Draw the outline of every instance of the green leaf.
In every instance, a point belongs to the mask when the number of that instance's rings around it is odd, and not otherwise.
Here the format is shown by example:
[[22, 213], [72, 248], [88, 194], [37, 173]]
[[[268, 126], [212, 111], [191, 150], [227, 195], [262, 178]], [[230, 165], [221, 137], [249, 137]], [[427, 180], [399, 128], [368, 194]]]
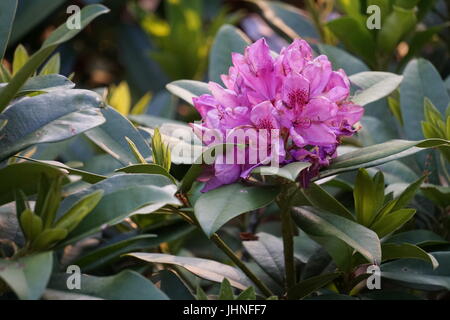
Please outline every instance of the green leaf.
[[13, 76], [18, 73], [19, 70], [26, 64], [29, 59], [29, 56], [27, 51], [24, 46], [20, 44], [21, 45], [18, 45], [14, 53], [13, 62], [12, 74]]
[[234, 300], [234, 297], [233, 290], [229, 281], [225, 277], [221, 284], [218, 300]]
[[143, 156], [142, 156], [137, 148], [136, 144], [130, 139], [128, 137], [124, 137], [127, 142], [135, 158], [138, 163], [145, 164], [147, 163]]
[[103, 195], [103, 190], [98, 190], [81, 199], [70, 208], [55, 224], [55, 228], [59, 228], [64, 229], [70, 232], [75, 229], [82, 220], [94, 209], [101, 199]]
[[350, 54], [344, 50], [337, 47], [325, 44], [320, 43], [316, 45], [320, 54], [326, 55], [332, 63], [334, 69], [343, 69], [349, 75], [365, 72], [369, 71], [369, 67], [363, 62], [354, 56]]
[[223, 25], [218, 31], [213, 43], [209, 57], [209, 80], [219, 83], [222, 83], [221, 79], [221, 75], [228, 74], [229, 68], [232, 64], [231, 58], [231, 54], [235, 52], [243, 54], [245, 49], [251, 42], [245, 34], [237, 28], [231, 25]]
[[279, 238], [267, 233], [262, 232], [256, 234], [259, 240], [243, 241], [243, 246], [250, 255], [263, 270], [265, 272], [275, 281], [280, 284], [283, 284], [285, 272], [283, 250], [283, 243]]
[[[354, 192], [355, 210], [357, 221], [361, 224], [368, 227], [375, 218], [378, 211], [383, 204], [384, 200], [384, 179], [381, 172], [378, 172], [373, 182], [366, 170], [360, 169], [356, 178]], [[378, 178], [380, 181], [380, 186], [376, 181]]]
[[429, 61], [422, 59], [412, 61], [407, 65], [403, 74], [404, 79], [400, 88], [400, 93], [401, 109], [403, 116], [405, 125], [404, 130], [407, 138], [412, 139], [422, 139], [421, 122], [423, 119], [424, 98], [427, 97], [440, 113], [444, 114], [450, 100], [444, 84], [438, 72], [435, 68]]
[[450, 290], [450, 252], [446, 251], [447, 252], [435, 252], [431, 253], [438, 262], [440, 266], [436, 269], [433, 269], [433, 266], [428, 262], [416, 259], [403, 259], [383, 264], [381, 267], [381, 276], [388, 279], [398, 282], [405, 286], [421, 290], [431, 291], [444, 290]]
[[402, 209], [404, 207], [409, 204], [409, 203], [414, 197], [418, 189], [419, 189], [426, 177], [427, 176], [423, 176], [407, 187], [400, 195], [396, 200], [395, 204], [392, 208], [391, 211]]
[[169, 172], [170, 171], [171, 163], [171, 155], [168, 144], [165, 144], [162, 140], [162, 138], [160, 132], [158, 128], [155, 128], [153, 132], [152, 141], [152, 154], [153, 162], [158, 165], [159, 165]]
[[[60, 6], [63, 4], [64, 0], [34, 0], [25, 4], [25, 3], [18, 8], [12, 31], [11, 38], [11, 43], [14, 43], [27, 34], [31, 30], [35, 27], [44, 19], [53, 12]], [[42, 10], [43, 7], [46, 10]]]
[[313, 23], [309, 17], [297, 8], [288, 4], [278, 1], [272, 1], [268, 2], [264, 1], [251, 0], [258, 8], [261, 12], [263, 17], [268, 24], [278, 32], [292, 40], [300, 37], [309, 40], [319, 39], [319, 35]]
[[138, 131], [129, 120], [111, 107], [106, 107], [101, 110], [103, 115], [106, 120], [104, 124], [85, 133], [88, 138], [124, 165], [129, 165], [137, 162], [127, 142], [126, 137], [127, 137], [133, 141], [141, 155], [145, 158], [150, 157], [151, 153], [150, 147]]
[[107, 8], [99, 4], [93, 4], [95, 5], [90, 5], [83, 8], [80, 13], [81, 17], [81, 29], [69, 30], [65, 22], [59, 27], [46, 39], [41, 48], [37, 52], [33, 54], [27, 62], [11, 80], [7, 86], [0, 93], [0, 112], [5, 108], [28, 79], [36, 70], [50, 55], [58, 45], [69, 40], [79, 33], [85, 26], [98, 16], [109, 11]]
[[132, 253], [128, 255], [152, 263], [171, 264], [181, 266], [196, 275], [207, 280], [220, 283], [226, 278], [233, 287], [243, 290], [252, 285], [251, 281], [239, 270], [233, 267], [215, 261], [198, 258], [176, 256], [165, 254], [143, 253]]
[[[56, 179], [57, 177], [66, 174], [63, 170], [51, 167], [47, 165], [36, 163], [24, 162], [22, 163], [15, 163], [0, 169], [0, 181], [3, 181], [0, 185], [0, 205], [13, 201], [14, 201], [14, 190], [20, 189], [27, 195], [31, 195], [37, 193], [37, 186], [42, 174], [44, 174], [50, 179]], [[68, 182], [67, 178], [64, 182]]]
[[185, 283], [179, 278], [175, 272], [168, 270], [161, 270], [157, 276], [160, 282], [160, 289], [172, 300], [195, 300], [195, 298], [187, 287]]
[[[328, 251], [330, 247], [330, 241], [335, 241], [336, 238], [342, 241], [363, 255], [369, 262], [374, 263], [381, 261], [381, 249], [379, 237], [373, 231], [368, 229], [361, 225], [342, 217], [332, 214], [318, 211], [317, 209], [310, 207], [303, 208], [294, 208], [293, 217], [299, 227], [315, 240], [325, 246]], [[333, 256], [333, 252], [328, 253]]]
[[59, 52], [57, 53], [51, 57], [48, 61], [42, 68], [40, 71], [39, 75], [52, 75], [59, 74], [60, 70], [61, 61]]
[[312, 277], [301, 281], [294, 286], [289, 289], [289, 294], [291, 298], [296, 300], [305, 298], [310, 294], [329, 284], [332, 281], [339, 277], [342, 273], [330, 273], [328, 274], [324, 274]]
[[376, 232], [380, 239], [391, 233], [399, 229], [400, 228], [413, 217], [416, 211], [415, 209], [400, 209], [393, 212], [389, 213], [383, 217], [377, 220], [372, 224], [370, 228]]
[[375, 42], [369, 30], [357, 20], [351, 17], [340, 17], [342, 18], [335, 19], [327, 23], [327, 25], [333, 34], [351, 51], [362, 57], [369, 64], [373, 65], [376, 61], [375, 52]]
[[67, 237], [68, 233], [67, 230], [59, 228], [48, 228], [43, 231], [33, 242], [31, 246], [33, 250], [41, 251], [46, 250], [51, 248], [59, 242]]
[[166, 85], [167, 90], [176, 96], [184, 100], [193, 106], [193, 102], [192, 98], [197, 97], [204, 94], [210, 94], [210, 91], [208, 87], [208, 84], [203, 82], [191, 80], [177, 80]]
[[430, 263], [433, 267], [435, 270], [439, 265], [438, 261], [430, 254], [425, 251], [419, 247], [415, 245], [408, 243], [397, 244], [391, 243], [383, 243], [381, 249], [382, 247], [382, 257], [383, 261], [397, 259], [405, 259], [410, 258], [423, 260]]
[[20, 215], [20, 224], [23, 232], [27, 240], [27, 241], [31, 242], [35, 240], [40, 233], [42, 232], [43, 228], [43, 223], [41, 218], [32, 211], [29, 209], [25, 209]]
[[342, 204], [320, 186], [318, 184], [311, 182], [306, 189], [302, 189], [302, 192], [308, 201], [314, 206], [318, 208], [322, 209], [331, 213], [339, 215], [350, 220], [355, 220], [355, 218], [351, 212]]
[[161, 166], [156, 164], [150, 163], [146, 163], [148, 164], [137, 164], [117, 169], [116, 172], [133, 173], [152, 174], [156, 174], [163, 175], [167, 177], [173, 181], [175, 183], [177, 182], [176, 181], [174, 177], [165, 169]]
[[397, 89], [404, 77], [393, 73], [385, 72], [367, 72], [361, 72], [350, 76], [349, 78], [352, 83], [361, 89], [361, 91], [356, 91], [355, 95], [350, 99], [355, 103], [364, 106], [381, 99], [387, 96]]
[[449, 244], [445, 239], [431, 231], [427, 230], [412, 230], [409, 231], [398, 233], [388, 237], [384, 241], [384, 243], [394, 243], [399, 244], [408, 243], [416, 245], [422, 247], [440, 244]]
[[44, 253], [36, 254], [15, 260], [0, 260], [0, 278], [2, 278], [16, 294], [21, 300], [35, 300], [40, 298], [46, 287], [52, 271], [53, 263], [53, 252], [46, 252]]
[[100, 277], [82, 274], [80, 279], [81, 285], [80, 289], [73, 289], [71, 290], [67, 288], [67, 281], [69, 281], [70, 274], [63, 274], [52, 276], [49, 287], [52, 288], [64, 291], [69, 291], [70, 293], [79, 294], [111, 300], [168, 300], [168, 296], [159, 289], [149, 280], [136, 272], [129, 270], [125, 270], [115, 275], [104, 277]]
[[[64, 76], [56, 74], [50, 75], [42, 75], [33, 77], [27, 80], [26, 82], [16, 94], [15, 97], [37, 92], [50, 92], [65, 89], [69, 89], [74, 88], [75, 84]], [[1, 91], [4, 86], [0, 84], [0, 91]]]
[[255, 291], [253, 287], [250, 287], [240, 293], [236, 298], [235, 300], [256, 300], [256, 295]]
[[151, 231], [155, 234], [145, 234], [132, 237], [125, 240], [119, 241], [109, 245], [108, 244], [93, 250], [76, 260], [74, 264], [79, 265], [86, 273], [104, 266], [110, 265], [119, 259], [121, 255], [131, 252], [156, 247], [162, 243], [178, 240], [192, 232], [196, 228], [194, 226], [183, 223], [179, 223], [174, 225]]
[[383, 143], [363, 148], [350, 152], [344, 154], [334, 159], [329, 167], [320, 173], [319, 179], [326, 177], [335, 175], [339, 173], [355, 170], [363, 167], [366, 168], [380, 165], [384, 163], [402, 158], [414, 154], [423, 150], [426, 148], [433, 148], [438, 146], [449, 145], [448, 141], [440, 139], [426, 139], [418, 141], [398, 140], [393, 140]]
[[14, 19], [17, 7], [17, 0], [3, 0], [0, 5], [0, 63], [2, 60], [7, 47]]
[[[101, 101], [98, 95], [91, 91], [83, 90], [71, 90], [67, 91], [58, 91], [21, 100], [15, 103], [2, 113], [2, 116], [9, 121], [2, 131], [3, 137], [0, 141], [0, 160], [8, 157], [26, 148], [35, 144], [53, 142], [64, 140], [97, 126], [103, 123], [105, 120], [101, 114], [99, 107], [101, 105]], [[31, 111], [34, 116], [29, 116]]]
[[293, 162], [286, 165], [280, 168], [280, 167], [261, 166], [254, 169], [251, 173], [257, 173], [263, 176], [277, 176], [288, 180], [292, 182], [296, 182], [297, 178], [301, 171], [309, 167], [312, 164], [305, 162]]
[[67, 197], [61, 204], [57, 217], [59, 218], [79, 201], [89, 194], [99, 190], [104, 190], [103, 197], [93, 211], [69, 234], [68, 241], [72, 242], [99, 230], [105, 225], [112, 225], [118, 223], [139, 209], [150, 204], [158, 204], [160, 208], [166, 204], [171, 204], [178, 205], [180, 201], [175, 197], [176, 187], [171, 180], [164, 176], [160, 175], [138, 174], [120, 174], [111, 177]]
[[387, 17], [384, 21], [381, 30], [379, 30], [377, 40], [377, 48], [382, 51], [385, 55], [389, 56], [393, 53], [401, 39], [409, 32], [413, 30], [416, 25], [417, 21], [415, 10], [415, 8], [407, 9], [394, 5], [393, 10]]
[[442, 207], [445, 208], [450, 205], [450, 187], [446, 187], [433, 185], [429, 184], [426, 184], [421, 187], [421, 190], [426, 197], [432, 201], [437, 205]]
[[60, 169], [64, 172], [68, 171], [67, 172], [72, 175], [80, 176], [82, 180], [88, 183], [93, 184], [102, 181], [108, 177], [78, 169], [72, 168], [62, 163], [55, 161], [39, 160], [25, 157], [17, 156], [18, 158], [26, 160], [31, 162], [40, 164], [44, 167], [47, 166], [47, 167]]
[[278, 193], [278, 189], [274, 188], [258, 187], [246, 187], [237, 183], [235, 184], [227, 185], [210, 191], [201, 195], [195, 204], [194, 208], [196, 217], [203, 231], [210, 236], [231, 219], [236, 217], [242, 214], [268, 205], [275, 199]]

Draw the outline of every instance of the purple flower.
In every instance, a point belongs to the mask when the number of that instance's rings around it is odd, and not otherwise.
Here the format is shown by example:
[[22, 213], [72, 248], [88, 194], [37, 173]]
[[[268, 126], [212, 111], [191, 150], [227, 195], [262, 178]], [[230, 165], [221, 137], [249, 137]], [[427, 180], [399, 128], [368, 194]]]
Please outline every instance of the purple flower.
[[193, 99], [194, 104], [202, 118], [201, 123], [192, 124], [194, 131], [207, 146], [219, 143], [236, 143], [244, 146], [234, 148], [234, 156], [218, 155], [214, 164], [206, 168], [199, 180], [207, 183], [202, 191], [206, 191], [247, 178], [251, 171], [258, 166], [271, 164], [274, 159], [281, 165], [296, 161], [310, 162], [312, 166], [301, 174], [300, 179], [304, 186], [315, 176], [323, 166], [328, 166], [331, 159], [337, 156], [336, 149], [344, 136], [351, 136], [358, 130], [355, 126], [363, 114], [363, 108], [349, 101], [350, 81], [343, 70], [333, 71], [331, 63], [324, 54], [314, 58], [310, 46], [306, 41], [298, 39], [274, 57], [264, 39], [260, 39], [246, 49], [244, 54], [232, 53], [232, 64], [227, 75], [221, 75], [225, 87], [213, 82], [208, 83], [211, 93]]

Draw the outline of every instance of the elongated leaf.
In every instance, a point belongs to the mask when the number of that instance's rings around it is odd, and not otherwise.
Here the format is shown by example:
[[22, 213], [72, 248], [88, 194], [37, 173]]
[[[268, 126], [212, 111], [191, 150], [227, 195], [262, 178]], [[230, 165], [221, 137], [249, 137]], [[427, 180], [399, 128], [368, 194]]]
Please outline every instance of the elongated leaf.
[[102, 113], [106, 120], [104, 124], [90, 131], [86, 132], [86, 135], [101, 148], [115, 158], [125, 165], [129, 165], [137, 162], [125, 138], [126, 137], [132, 140], [141, 154], [146, 158], [150, 157], [151, 151], [149, 146], [137, 129], [133, 126], [131, 122], [111, 107], [102, 108]]
[[121, 241], [95, 249], [79, 258], [74, 263], [87, 272], [94, 270], [112, 263], [120, 258], [121, 255], [134, 251], [156, 247], [162, 243], [177, 240], [190, 233], [195, 229], [195, 226], [184, 224], [177, 224], [153, 231], [156, 234], [145, 234], [132, 237], [125, 240]]
[[173, 181], [175, 184], [176, 182], [175, 178], [170, 175], [171, 174], [161, 166], [156, 164], [134, 164], [136, 165], [131, 165], [123, 168], [117, 169], [116, 172], [133, 173], [152, 174], [156, 174], [163, 175], [167, 177]]
[[419, 247], [412, 244], [406, 243], [399, 244], [387, 243], [382, 243], [382, 257], [383, 261], [395, 259], [401, 259], [410, 258], [423, 260], [429, 262], [433, 267], [435, 270], [439, 265], [438, 261], [430, 254], [425, 251]]
[[[50, 75], [43, 75], [30, 78], [26, 82], [17, 93], [16, 96], [19, 96], [35, 92], [50, 92], [63, 89], [69, 89], [74, 88], [75, 84], [64, 76], [57, 74], [52, 74]], [[0, 84], [0, 91], [7, 85], [5, 84]]]
[[337, 238], [356, 250], [364, 256], [368, 261], [372, 263], [381, 261], [381, 250], [380, 241], [378, 237], [372, 230], [368, 229], [363, 226], [342, 217], [328, 213], [321, 212], [311, 207], [294, 208], [294, 220], [301, 229], [320, 243], [330, 238]]
[[119, 174], [104, 180], [66, 198], [61, 204], [57, 217], [61, 217], [70, 208], [81, 199], [97, 190], [103, 190], [104, 194], [102, 199], [91, 213], [69, 234], [68, 241], [74, 241], [82, 237], [100, 230], [102, 226], [116, 224], [137, 210], [147, 205], [159, 203], [163, 205], [168, 204], [178, 205], [180, 201], [175, 197], [176, 187], [171, 180], [166, 177], [161, 175], [139, 174]]
[[188, 103], [192, 105], [193, 103], [192, 98], [197, 97], [204, 94], [211, 94], [207, 84], [202, 82], [191, 80], [178, 80], [167, 84], [166, 89], [176, 96], [184, 100]]
[[17, 0], [3, 0], [0, 5], [0, 61], [2, 60], [7, 47], [14, 19], [17, 7]]
[[31, 162], [37, 163], [48, 166], [52, 168], [57, 168], [68, 173], [72, 175], [76, 175], [81, 177], [83, 181], [93, 184], [101, 181], [107, 178], [106, 176], [100, 175], [82, 170], [78, 169], [72, 168], [64, 164], [57, 161], [38, 160], [30, 158], [18, 156], [18, 158], [27, 160]]
[[76, 228], [81, 221], [93, 210], [103, 196], [103, 190], [98, 190], [83, 198], [78, 202], [71, 208], [56, 222], [55, 227], [65, 229], [69, 232]]
[[444, 208], [448, 206], [450, 206], [450, 187], [439, 186], [428, 184], [421, 186], [421, 191], [425, 194], [428, 199], [432, 200], [435, 204]]
[[215, 282], [221, 283], [225, 278], [229, 280], [231, 285], [239, 289], [243, 290], [252, 285], [251, 281], [239, 270], [227, 265], [215, 261], [198, 258], [176, 256], [165, 254], [141, 253], [131, 253], [129, 255], [145, 261], [153, 263], [170, 264], [177, 265], [187, 269], [187, 270], [200, 277]]
[[383, 143], [359, 149], [342, 155], [335, 158], [327, 169], [321, 172], [319, 178], [322, 178], [334, 175], [340, 173], [354, 170], [362, 167], [366, 168], [375, 166], [411, 155], [421, 151], [427, 148], [431, 148], [444, 145], [449, 145], [448, 141], [440, 139], [427, 139], [418, 141], [398, 140], [393, 140]]
[[309, 167], [312, 164], [305, 162], [293, 162], [286, 165], [280, 168], [280, 167], [261, 166], [254, 169], [251, 173], [258, 173], [264, 176], [278, 176], [293, 182], [297, 181], [297, 178], [301, 171]]
[[246, 187], [240, 184], [232, 184], [215, 189], [201, 195], [199, 199], [196, 201], [194, 209], [197, 220], [205, 233], [210, 236], [231, 219], [236, 217], [241, 214], [263, 207], [271, 203], [276, 197], [278, 193], [278, 189], [274, 188], [252, 187]]
[[92, 91], [82, 90], [71, 90], [67, 91], [58, 91], [22, 100], [10, 106], [2, 115], [8, 122], [2, 132], [3, 137], [0, 141], [0, 159], [4, 159], [34, 144], [53, 142], [64, 140], [97, 126], [101, 124], [105, 121], [100, 111], [101, 101], [99, 96]]
[[[23, 162], [25, 163], [20, 163], [12, 164], [4, 168], [0, 169], [0, 205], [13, 201], [14, 201], [14, 190], [22, 190], [26, 195], [30, 195], [36, 193], [39, 180], [42, 174], [44, 174], [51, 179], [55, 179], [60, 176], [65, 174], [65, 171], [45, 165], [36, 163]], [[68, 182], [68, 179], [67, 179], [62, 182]]]
[[319, 39], [319, 35], [314, 26], [310, 18], [296, 7], [287, 4], [280, 1], [272, 1], [268, 2], [264, 1], [251, 0], [258, 8], [261, 12], [263, 17], [269, 25], [270, 25], [277, 31], [292, 40], [301, 37], [308, 40]]
[[350, 99], [355, 103], [363, 106], [376, 101], [387, 96], [391, 93], [398, 88], [403, 79], [403, 76], [397, 75], [392, 73], [384, 72], [362, 72], [350, 76], [349, 78], [352, 83], [359, 87], [361, 90], [356, 92], [356, 94]]
[[40, 49], [34, 54], [30, 58], [27, 62], [0, 93], [0, 112], [5, 108], [28, 79], [36, 70], [50, 55], [58, 45], [69, 40], [75, 36], [94, 19], [98, 16], [109, 11], [107, 8], [99, 4], [93, 4], [95, 5], [90, 5], [83, 8], [80, 13], [81, 25], [81, 29], [69, 29], [66, 23], [63, 24], [55, 30], [52, 33], [45, 41]]
[[209, 60], [209, 80], [219, 83], [222, 83], [220, 75], [224, 74], [228, 74], [229, 68], [232, 64], [231, 57], [231, 52], [244, 53], [245, 46], [248, 46], [251, 42], [245, 34], [234, 26], [228, 25], [223, 25], [218, 31], [211, 49]]
[[0, 276], [10, 287], [17, 295], [20, 299], [27, 300], [34, 300], [39, 299], [45, 289], [51, 273], [53, 265], [53, 252], [46, 252], [29, 256], [16, 260], [0, 260]]
[[384, 240], [384, 243], [394, 243], [399, 244], [408, 243], [416, 245], [422, 247], [433, 245], [442, 244], [449, 244], [445, 239], [431, 231], [427, 230], [412, 230], [408, 231], [394, 234], [395, 235], [390, 236]]
[[186, 285], [175, 272], [168, 270], [162, 270], [158, 273], [157, 277], [160, 282], [160, 289], [165, 293], [166, 293], [171, 300], [195, 300], [195, 298]]
[[339, 215], [346, 218], [350, 220], [355, 220], [355, 218], [351, 212], [343, 205], [325, 190], [318, 185], [314, 183], [310, 183], [306, 189], [302, 189], [303, 193], [310, 203], [315, 206], [326, 211]]
[[29, 59], [29, 56], [27, 51], [24, 46], [20, 44], [21, 45], [18, 45], [14, 53], [12, 70], [12, 74], [13, 76], [18, 73], [18, 72], [26, 63]]
[[279, 284], [283, 284], [285, 268], [284, 266], [283, 245], [282, 240], [270, 234], [261, 232], [257, 234], [258, 240], [248, 241], [243, 241], [243, 246], [261, 268]]
[[312, 293], [325, 286], [335, 279], [341, 275], [340, 273], [332, 273], [330, 274], [325, 274], [312, 277], [301, 281], [289, 290], [289, 292], [291, 299], [302, 299]]
[[348, 16], [332, 20], [326, 24], [332, 32], [336, 35], [339, 40], [343, 42], [346, 47], [351, 51], [364, 58], [365, 62], [370, 63], [376, 62], [375, 55], [375, 42], [369, 30], [356, 19]]
[[382, 218], [377, 220], [370, 228], [375, 231], [378, 235], [381, 238], [395, 231], [400, 228], [413, 217], [416, 211], [415, 209], [401, 209], [390, 213], [386, 215]]
[[381, 276], [401, 283], [402, 285], [413, 288], [432, 291], [441, 290], [450, 290], [450, 252], [446, 251], [447, 252], [435, 252], [431, 253], [438, 262], [439, 264], [439, 268], [433, 270], [433, 266], [428, 262], [423, 261], [416, 259], [403, 259], [383, 264], [381, 267]]
[[369, 67], [363, 62], [354, 56], [350, 54], [344, 50], [334, 46], [323, 44], [318, 44], [317, 46], [320, 53], [326, 55], [332, 63], [334, 69], [343, 69], [349, 75], [357, 74], [358, 73], [365, 72], [369, 71]]
[[110, 300], [168, 300], [168, 297], [149, 280], [134, 271], [126, 270], [112, 276], [100, 277], [82, 274], [80, 279], [81, 287], [82, 288], [69, 290], [67, 287], [67, 281], [71, 274], [61, 274], [52, 276], [49, 286], [51, 288], [60, 290], [76, 294], [80, 294]]

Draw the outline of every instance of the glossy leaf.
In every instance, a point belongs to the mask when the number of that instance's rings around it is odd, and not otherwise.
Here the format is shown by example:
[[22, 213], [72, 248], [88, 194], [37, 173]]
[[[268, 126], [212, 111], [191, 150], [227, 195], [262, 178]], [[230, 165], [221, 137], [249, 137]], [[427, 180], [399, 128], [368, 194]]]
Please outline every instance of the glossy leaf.
[[284, 280], [284, 272], [285, 272], [282, 240], [270, 234], [261, 232], [256, 234], [257, 240], [243, 241], [243, 245], [246, 250], [261, 268], [274, 280], [281, 285]]
[[412, 244], [406, 243], [399, 244], [387, 243], [382, 243], [382, 255], [383, 261], [397, 259], [404, 259], [411, 258], [423, 260], [429, 262], [433, 267], [435, 270], [439, 265], [438, 261], [430, 254], [425, 251], [419, 247]]
[[213, 43], [209, 57], [209, 80], [219, 83], [222, 83], [221, 79], [221, 75], [228, 74], [229, 68], [232, 64], [231, 58], [231, 54], [235, 52], [243, 54], [245, 49], [251, 42], [245, 34], [236, 27], [229, 25], [223, 25], [218, 31]]
[[84, 7], [80, 12], [81, 28], [79, 29], [69, 29], [66, 23], [63, 24], [55, 30], [52, 33], [45, 41], [42, 46], [37, 52], [33, 54], [27, 62], [0, 93], [0, 112], [5, 108], [28, 79], [36, 70], [50, 55], [58, 45], [69, 40], [75, 36], [89, 23], [98, 16], [109, 11], [107, 8], [99, 4], [95, 4]]
[[254, 169], [251, 173], [257, 173], [263, 176], [277, 176], [293, 182], [297, 181], [297, 178], [301, 171], [309, 167], [312, 164], [305, 162], [292, 162], [292, 163], [285, 165], [282, 167], [261, 166]]
[[375, 166], [411, 155], [421, 151], [427, 148], [431, 148], [444, 145], [449, 145], [449, 141], [438, 139], [428, 139], [419, 141], [397, 140], [393, 140], [383, 143], [363, 148], [341, 155], [334, 159], [329, 167], [320, 173], [319, 178], [322, 178], [353, 170], [360, 168], [366, 168]]
[[53, 276], [48, 287], [64, 291], [69, 291], [70, 293], [79, 294], [111, 300], [168, 300], [168, 297], [149, 280], [136, 272], [129, 270], [125, 270], [115, 275], [102, 277], [81, 274], [80, 282], [82, 284], [80, 289], [75, 289], [69, 290], [67, 287], [67, 281], [70, 274], [62, 274]]
[[378, 237], [372, 230], [368, 229], [363, 226], [342, 217], [332, 214], [319, 211], [311, 207], [294, 208], [293, 218], [299, 227], [315, 240], [327, 247], [325, 243], [329, 243], [337, 238], [356, 250], [364, 256], [371, 263], [381, 261], [381, 252], [380, 241]]
[[3, 0], [0, 5], [0, 61], [2, 60], [7, 47], [10, 36], [11, 31], [15, 15], [18, 1], [16, 0]]
[[254, 187], [246, 187], [240, 184], [231, 184], [210, 191], [201, 195], [195, 204], [194, 208], [196, 217], [200, 225], [205, 233], [210, 236], [231, 219], [236, 217], [242, 214], [265, 206], [271, 203], [276, 197], [278, 193], [278, 189], [274, 188]]
[[243, 290], [252, 285], [251, 281], [239, 270], [227, 265], [215, 261], [198, 258], [176, 256], [165, 254], [142, 253], [132, 253], [128, 255], [152, 263], [171, 264], [181, 266], [196, 275], [207, 280], [220, 283], [226, 278], [233, 287]]
[[78, 202], [86, 196], [98, 190], [103, 190], [103, 197], [95, 208], [69, 235], [68, 241], [74, 241], [99, 230], [105, 225], [114, 225], [130, 215], [137, 210], [149, 204], [171, 204], [178, 205], [179, 201], [175, 196], [176, 187], [167, 177], [159, 175], [133, 174], [119, 174], [104, 180], [66, 198], [61, 204], [57, 217], [60, 217]]
[[46, 288], [53, 266], [53, 252], [46, 252], [44, 253], [32, 255], [16, 260], [0, 260], [0, 277], [7, 283], [20, 299], [25, 300], [38, 300]]
[[392, 73], [384, 72], [362, 72], [350, 76], [349, 78], [352, 84], [353, 84], [360, 88], [351, 99], [355, 103], [364, 106], [381, 99], [387, 96], [397, 89], [404, 77]]
[[438, 262], [439, 264], [438, 268], [433, 270], [433, 266], [428, 262], [415, 259], [404, 259], [398, 260], [381, 265], [381, 276], [385, 278], [399, 282], [405, 286], [428, 291], [446, 290], [450, 290], [450, 252], [446, 251], [447, 252], [435, 252], [431, 253]]
[[343, 69], [349, 75], [351, 75], [369, 71], [369, 67], [363, 62], [354, 56], [350, 54], [344, 50], [337, 47], [321, 43], [317, 45], [320, 54], [326, 55], [332, 63], [334, 69]]
[[[46, 165], [37, 163], [24, 162], [22, 163], [15, 163], [0, 169], [0, 181], [3, 181], [0, 185], [0, 205], [13, 201], [14, 201], [14, 190], [20, 189], [27, 195], [31, 195], [37, 192], [37, 186], [42, 174], [44, 174], [51, 179], [56, 179], [57, 177], [65, 174], [64, 170], [57, 169]], [[68, 183], [68, 180], [63, 181]]]
[[166, 88], [174, 95], [182, 99], [188, 103], [192, 105], [193, 103], [192, 98], [197, 97], [204, 94], [210, 94], [207, 83], [191, 80], [178, 80], [167, 84]]
[[133, 141], [140, 153], [145, 158], [150, 157], [151, 151], [149, 146], [137, 129], [133, 126], [131, 122], [111, 107], [101, 108], [101, 111], [106, 121], [103, 125], [86, 132], [86, 136], [101, 148], [123, 164], [124, 165], [129, 165], [137, 162], [127, 142], [126, 137]]
[[324, 274], [316, 276], [303, 280], [302, 280], [290, 289], [289, 288], [289, 292], [291, 299], [302, 299], [321, 288], [327, 285], [341, 275], [340, 273], [331, 273], [329, 274]]
[[71, 90], [67, 91], [58, 91], [21, 100], [15, 103], [2, 113], [3, 117], [9, 121], [2, 131], [3, 137], [0, 141], [0, 159], [4, 159], [34, 144], [53, 142], [64, 140], [97, 126], [103, 123], [105, 120], [101, 114], [100, 109], [101, 101], [98, 95], [90, 91], [84, 90]]

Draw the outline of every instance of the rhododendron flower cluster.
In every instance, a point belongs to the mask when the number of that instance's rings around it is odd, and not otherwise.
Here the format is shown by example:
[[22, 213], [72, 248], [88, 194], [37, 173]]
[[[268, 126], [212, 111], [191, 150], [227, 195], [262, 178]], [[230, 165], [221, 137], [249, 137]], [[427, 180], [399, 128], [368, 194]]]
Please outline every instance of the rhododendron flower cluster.
[[[363, 108], [349, 101], [350, 81], [343, 70], [333, 71], [331, 63], [325, 55], [313, 57], [312, 50], [306, 41], [298, 39], [274, 57], [263, 38], [246, 48], [244, 55], [237, 53], [232, 54], [233, 65], [229, 70], [229, 75], [221, 75], [225, 87], [213, 82], [208, 83], [211, 94], [205, 94], [193, 99], [194, 104], [202, 118], [201, 123], [192, 124], [194, 131], [206, 145], [229, 142], [234, 142], [227, 139], [239, 129], [245, 133], [251, 130], [255, 132], [265, 131], [263, 135], [253, 136], [256, 141], [256, 149], [250, 146], [251, 134], [246, 135], [247, 148], [237, 148], [245, 160], [240, 163], [224, 161], [224, 155], [218, 155], [215, 163], [208, 168], [200, 178], [207, 183], [202, 191], [207, 191], [243, 178], [247, 178], [255, 167], [268, 164], [268, 157], [277, 159], [281, 166], [295, 161], [310, 162], [311, 166], [307, 171], [303, 171], [300, 178], [304, 184], [317, 174], [321, 167], [329, 165], [330, 160], [336, 156], [336, 149], [343, 137], [352, 135], [356, 132], [355, 124], [362, 118]], [[268, 144], [268, 156], [256, 156], [256, 161], [249, 161], [252, 152], [257, 152], [263, 143]], [[210, 138], [209, 131], [219, 132], [221, 142]]]

